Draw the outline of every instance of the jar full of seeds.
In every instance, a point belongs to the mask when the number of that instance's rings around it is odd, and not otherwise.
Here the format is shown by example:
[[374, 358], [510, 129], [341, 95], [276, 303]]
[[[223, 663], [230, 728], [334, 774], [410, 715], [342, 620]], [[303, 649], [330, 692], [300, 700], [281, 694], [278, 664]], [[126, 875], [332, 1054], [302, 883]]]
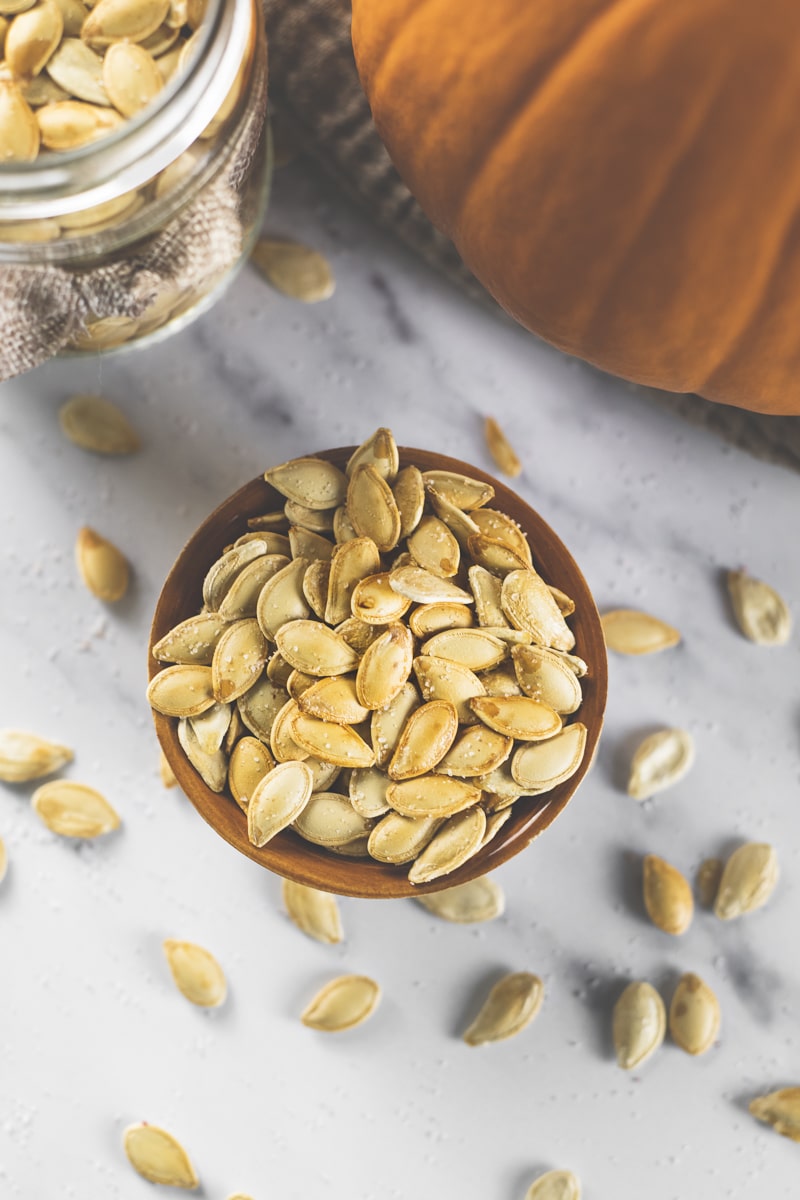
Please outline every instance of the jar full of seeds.
[[267, 70], [263, 11], [256, 0], [0, 0], [0, 293], [0, 379], [18, 374], [59, 353], [97, 352], [140, 344], [178, 329], [213, 303], [250, 250], [265, 205], [270, 170], [266, 106]]

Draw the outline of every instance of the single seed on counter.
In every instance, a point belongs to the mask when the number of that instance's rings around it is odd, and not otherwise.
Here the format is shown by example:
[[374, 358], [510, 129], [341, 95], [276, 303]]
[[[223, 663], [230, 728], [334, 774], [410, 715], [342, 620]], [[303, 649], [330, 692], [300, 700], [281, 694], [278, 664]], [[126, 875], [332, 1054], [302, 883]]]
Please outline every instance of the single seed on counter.
[[199, 1180], [185, 1150], [173, 1135], [157, 1126], [144, 1122], [127, 1127], [123, 1135], [123, 1144], [126, 1155], [133, 1168], [149, 1182], [191, 1190], [199, 1188]]
[[283, 900], [289, 917], [300, 930], [317, 941], [327, 944], [336, 944], [344, 940], [338, 904], [334, 895], [306, 886], [291, 880], [284, 879], [282, 885]]
[[257, 242], [251, 254], [251, 259], [265, 279], [277, 290], [290, 298], [308, 303], [315, 303], [330, 298], [335, 290], [335, 281], [329, 261], [320, 253], [299, 243], [263, 238]]
[[502, 915], [505, 909], [505, 899], [501, 886], [488, 876], [484, 876], [445, 890], [417, 896], [418, 902], [430, 912], [439, 917], [450, 922], [464, 924], [481, 923], [492, 920]]
[[6, 847], [3, 839], [0, 836], [0, 882], [1, 884], [7, 872], [8, 863]]
[[176, 987], [190, 1002], [200, 1007], [218, 1007], [225, 1001], [227, 990], [225, 975], [215, 957], [202, 947], [190, 942], [167, 939], [163, 942], [163, 949]]
[[120, 817], [104, 796], [92, 788], [74, 781], [56, 780], [41, 786], [34, 793], [31, 799], [33, 809], [48, 829], [61, 836], [77, 838], [92, 839], [114, 831], [120, 826]]
[[581, 1200], [581, 1187], [578, 1179], [571, 1171], [563, 1170], [552, 1170], [537, 1178], [531, 1185], [526, 1194], [524, 1200]]
[[82, 448], [99, 454], [110, 455], [125, 455], [134, 453], [141, 448], [140, 439], [125, 415], [110, 401], [99, 395], [80, 394], [72, 397], [59, 409], [59, 422], [64, 435], [71, 441]]
[[21, 783], [31, 781], [53, 773], [75, 759], [72, 749], [26, 731], [9, 729], [0, 729], [0, 781], [11, 783]]
[[607, 647], [618, 653], [626, 655], [645, 655], [658, 652], [674, 646], [680, 642], [681, 634], [671, 626], [645, 612], [625, 609], [610, 610], [601, 616], [601, 623]]
[[664, 729], [648, 736], [638, 745], [631, 763], [627, 789], [630, 796], [637, 800], [645, 800], [677, 783], [687, 773], [694, 761], [694, 744], [690, 733], [680, 729]]
[[748, 575], [744, 570], [729, 572], [727, 577], [728, 589], [735, 616], [742, 633], [750, 640], [762, 645], [783, 645], [789, 640], [792, 627], [791, 613], [782, 597], [769, 585]]
[[680, 871], [658, 856], [650, 854], [645, 856], [643, 863], [643, 895], [645, 907], [650, 918], [657, 927], [668, 934], [679, 935], [685, 932], [692, 922], [694, 903], [690, 885]]
[[485, 439], [492, 458], [500, 471], [510, 477], [515, 478], [521, 473], [522, 465], [516, 453], [494, 417], [486, 417], [484, 424]]
[[126, 558], [116, 546], [89, 527], [83, 527], [78, 533], [75, 549], [77, 566], [85, 586], [95, 597], [106, 602], [114, 603], [122, 599], [127, 590], [129, 581], [129, 567]]
[[507, 975], [493, 986], [476, 1018], [463, 1034], [463, 1039], [469, 1046], [477, 1046], [510, 1038], [521, 1032], [538, 1014], [544, 998], [544, 985], [538, 976], [525, 972], [520, 972]]
[[625, 1070], [635, 1069], [649, 1059], [663, 1043], [666, 1031], [666, 1013], [663, 1001], [657, 991], [648, 982], [639, 981], [628, 984], [614, 1005], [612, 1032], [618, 1065]]
[[717, 999], [713, 991], [700, 977], [693, 973], [686, 973], [680, 979], [672, 999], [669, 1011], [669, 1028], [672, 1038], [679, 1047], [691, 1055], [701, 1055], [711, 1047], [718, 1036], [720, 1025], [720, 1011]]
[[301, 1014], [301, 1022], [308, 1027], [324, 1032], [340, 1032], [353, 1028], [367, 1020], [376, 1010], [380, 1001], [380, 989], [377, 983], [368, 977], [356, 975], [344, 975], [333, 980], [321, 989]]
[[747, 843], [736, 849], [725, 864], [721, 875], [714, 905], [715, 915], [722, 920], [729, 920], [754, 911], [766, 904], [776, 887], [780, 875], [776, 850], [770, 844]]
[[758, 1120], [770, 1125], [778, 1134], [800, 1143], [800, 1087], [787, 1087], [754, 1099], [749, 1103], [749, 1111]]

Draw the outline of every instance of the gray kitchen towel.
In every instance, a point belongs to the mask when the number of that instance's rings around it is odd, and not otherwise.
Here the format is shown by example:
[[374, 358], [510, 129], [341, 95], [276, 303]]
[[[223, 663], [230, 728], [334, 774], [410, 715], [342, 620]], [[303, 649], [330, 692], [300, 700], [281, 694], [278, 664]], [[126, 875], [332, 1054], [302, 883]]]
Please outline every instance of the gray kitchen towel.
[[[270, 64], [270, 97], [295, 131], [304, 151], [313, 156], [333, 179], [381, 225], [399, 237], [433, 267], [447, 276], [462, 290], [498, 313], [502, 312], [464, 265], [451, 242], [433, 227], [396, 172], [376, 130], [357, 75], [350, 42], [350, 0], [266, 0]], [[639, 387], [639, 394], [759, 457], [800, 471], [800, 418], [768, 416], [710, 402], [694, 395], [682, 395]]]

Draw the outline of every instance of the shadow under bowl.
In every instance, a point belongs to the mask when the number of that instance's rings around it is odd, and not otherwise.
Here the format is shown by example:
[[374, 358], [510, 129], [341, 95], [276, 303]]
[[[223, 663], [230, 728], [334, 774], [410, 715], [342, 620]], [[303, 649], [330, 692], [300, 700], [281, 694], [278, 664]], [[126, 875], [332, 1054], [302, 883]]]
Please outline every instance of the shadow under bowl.
[[[592, 764], [601, 731], [607, 693], [607, 657], [599, 615], [588, 585], [572, 556], [548, 524], [510, 489], [473, 465], [425, 450], [400, 448], [400, 467], [415, 464], [422, 470], [449, 469], [489, 483], [496, 489], [491, 505], [513, 518], [526, 533], [540, 574], [574, 599], [577, 611], [568, 619], [576, 640], [576, 652], [589, 663], [589, 674], [582, 679], [583, 701], [575, 717], [586, 725], [588, 733], [585, 753], [580, 767], [570, 779], [540, 797], [523, 798], [514, 804], [511, 816], [488, 845], [454, 872], [425, 884], [412, 885], [407, 877], [410, 864], [391, 866], [367, 858], [342, 857], [306, 841], [289, 828], [258, 849], [248, 840], [246, 815], [228, 793], [214, 794], [187, 760], [177, 738], [177, 720], [153, 713], [159, 742], [181, 788], [202, 817], [225, 840], [256, 863], [288, 879], [339, 895], [368, 898], [401, 898], [442, 890], [484, 875], [522, 851], [555, 820], [569, 802]], [[284, 499], [261, 476], [248, 483], [223, 502], [190, 538], [165, 581], [154, 615], [148, 658], [150, 679], [164, 666], [152, 657], [152, 647], [175, 625], [200, 611], [204, 576], [225, 547], [247, 531], [247, 519], [283, 507]], [[318, 452], [317, 456], [344, 468], [355, 447], [344, 447]]]

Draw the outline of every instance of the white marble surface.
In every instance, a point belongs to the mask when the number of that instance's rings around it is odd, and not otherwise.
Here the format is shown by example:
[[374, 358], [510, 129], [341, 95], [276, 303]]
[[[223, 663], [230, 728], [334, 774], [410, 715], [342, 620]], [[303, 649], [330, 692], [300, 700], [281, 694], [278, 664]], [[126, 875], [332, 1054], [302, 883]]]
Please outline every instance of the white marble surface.
[[[800, 615], [799, 478], [749, 458], [653, 407], [631, 389], [571, 362], [469, 305], [331, 195], [310, 172], [295, 166], [277, 177], [270, 229], [310, 240], [332, 258], [339, 286], [332, 301], [310, 308], [286, 302], [247, 270], [216, 310], [173, 341], [141, 355], [53, 364], [0, 390], [1, 724], [35, 729], [76, 747], [71, 774], [104, 790], [124, 816], [122, 832], [97, 844], [69, 844], [46, 832], [28, 807], [29, 788], [0, 787], [0, 826], [11, 864], [0, 895], [0, 1194], [4, 1200], [133, 1200], [153, 1194], [125, 1163], [119, 1138], [125, 1124], [142, 1118], [165, 1126], [184, 1140], [211, 1200], [241, 1189], [259, 1200], [434, 1200], [520, 1200], [537, 1170], [567, 1165], [582, 1177], [585, 1200], [793, 1199], [798, 1193], [798, 1147], [754, 1122], [745, 1109], [749, 1096], [800, 1080], [798, 920], [800, 862], [798, 645], [769, 651], [747, 643], [732, 626], [720, 576], [738, 563], [776, 584]], [[163, 791], [144, 690], [147, 629], [161, 581], [185, 538], [220, 499], [266, 466], [303, 451], [359, 440], [379, 424], [391, 424], [402, 443], [437, 448], [489, 468], [479, 420], [486, 411], [497, 415], [526, 462], [519, 490], [554, 526], [582, 564], [600, 605], [642, 605], [680, 626], [685, 641], [659, 658], [612, 661], [608, 723], [596, 767], [574, 801], [543, 839], [497, 874], [507, 894], [507, 915], [491, 925], [463, 929], [438, 922], [413, 902], [341, 902], [347, 941], [331, 949], [305, 939], [280, 911], [279, 881], [223, 845], [176, 790]], [[782, 881], [768, 908], [728, 927], [701, 912], [684, 938], [674, 940], [646, 923], [639, 899], [640, 854], [654, 850], [685, 871], [743, 839], [771, 840], [780, 849]], [[608, 1013], [625, 980], [648, 977], [666, 995], [682, 970], [698, 971], [718, 992], [724, 1017], [719, 1045], [698, 1061], [669, 1045], [642, 1071], [624, 1075], [610, 1056]], [[467, 1049], [458, 1036], [486, 984], [508, 969], [533, 969], [546, 980], [547, 1000], [535, 1024], [516, 1040], [481, 1050]], [[144, 436], [144, 452], [122, 462], [94, 458], [61, 439], [55, 413], [66, 394], [99, 389], [123, 406]], [[635, 737], [663, 723], [685, 725], [697, 736], [698, 762], [683, 784], [640, 806], [620, 787]], [[383, 1005], [369, 1025], [338, 1038], [316, 1035], [299, 1025], [297, 1013], [323, 980], [347, 970], [370, 973], [384, 985]], [[230, 1002], [214, 1014], [192, 1009], [171, 985], [159, 945], [166, 935], [199, 941], [217, 954], [229, 976]], [[81, 524], [90, 522], [126, 550], [136, 570], [131, 595], [115, 609], [96, 603], [77, 581], [71, 546]]]

